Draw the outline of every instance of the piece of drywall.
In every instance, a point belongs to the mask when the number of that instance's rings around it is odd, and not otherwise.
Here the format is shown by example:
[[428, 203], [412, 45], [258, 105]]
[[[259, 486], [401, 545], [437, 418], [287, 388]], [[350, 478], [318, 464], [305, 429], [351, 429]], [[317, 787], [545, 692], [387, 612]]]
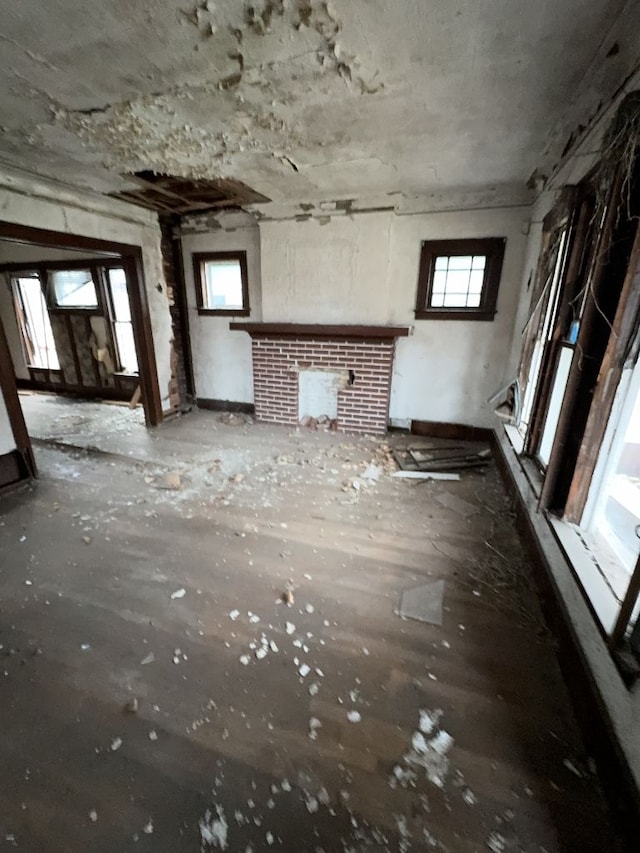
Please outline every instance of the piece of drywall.
[[[233, 320], [260, 321], [262, 317], [260, 242], [257, 222], [252, 215], [237, 211], [190, 218], [182, 224], [182, 252], [189, 319], [190, 341], [194, 373], [196, 397], [204, 399], [240, 403], [253, 403], [253, 382], [251, 340], [246, 333], [230, 331], [229, 325]], [[241, 317], [208, 315], [200, 315], [197, 310], [193, 263], [193, 252], [245, 251], [247, 255], [250, 315]]]

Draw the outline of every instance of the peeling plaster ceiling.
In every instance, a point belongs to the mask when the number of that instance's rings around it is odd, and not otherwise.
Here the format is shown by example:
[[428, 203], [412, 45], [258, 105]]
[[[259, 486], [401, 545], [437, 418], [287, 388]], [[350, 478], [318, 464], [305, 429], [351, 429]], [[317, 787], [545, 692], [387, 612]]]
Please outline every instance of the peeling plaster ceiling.
[[[5, 0], [0, 38], [0, 163], [109, 194], [135, 187], [120, 175], [146, 170], [193, 179], [236, 179], [276, 202], [403, 194], [409, 196], [510, 185], [523, 187], [554, 131], [561, 146], [558, 124], [575, 90], [584, 79], [625, 3], [621, 0], [460, 0], [455, 4], [432, 0], [235, 0], [148, 0], [143, 4], [124, 0], [25, 0], [11, 4]], [[609, 61], [625, 60], [623, 50]]]

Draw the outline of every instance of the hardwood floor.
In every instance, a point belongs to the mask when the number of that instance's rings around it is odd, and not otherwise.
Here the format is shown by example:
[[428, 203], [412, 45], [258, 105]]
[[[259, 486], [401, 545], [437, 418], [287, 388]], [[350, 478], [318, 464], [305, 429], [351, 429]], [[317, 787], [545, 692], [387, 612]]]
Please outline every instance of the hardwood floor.
[[[341, 851], [611, 851], [618, 850], [597, 780], [590, 770], [505, 495], [495, 469], [463, 474], [460, 481], [416, 484], [383, 475], [374, 483], [361, 478], [369, 461], [384, 458], [381, 441], [252, 425], [226, 425], [213, 412], [188, 415], [150, 433], [135, 425], [103, 437], [110, 455], [35, 446], [42, 479], [32, 488], [4, 497], [0, 503], [0, 664], [4, 684], [0, 700], [0, 847], [55, 853], [134, 851]], [[402, 619], [396, 614], [402, 590], [444, 579], [442, 625]], [[49, 425], [59, 440], [69, 409], [52, 407]], [[180, 474], [181, 490], [162, 489], [166, 472]], [[280, 602], [286, 587], [293, 588], [293, 607]], [[134, 696], [138, 712], [123, 710]]]

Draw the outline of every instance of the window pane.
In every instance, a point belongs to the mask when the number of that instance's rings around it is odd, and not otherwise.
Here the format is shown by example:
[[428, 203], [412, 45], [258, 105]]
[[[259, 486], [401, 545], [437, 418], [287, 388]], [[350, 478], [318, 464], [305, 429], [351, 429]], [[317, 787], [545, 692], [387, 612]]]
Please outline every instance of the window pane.
[[117, 346], [120, 359], [120, 367], [123, 372], [130, 374], [138, 374], [138, 366], [132, 324], [126, 320], [125, 322], [115, 322], [114, 328]]
[[624, 584], [620, 584], [620, 598], [624, 593], [637, 560], [640, 543], [636, 530], [640, 524], [640, 381], [640, 367], [635, 367], [635, 380], [627, 396], [613, 443], [608, 472], [601, 488], [594, 524], [595, 528], [609, 543], [623, 569]]
[[244, 308], [241, 266], [239, 260], [231, 259], [230, 260], [208, 261], [204, 263], [205, 281], [205, 307], [215, 309], [224, 309], [228, 310]]
[[477, 296], [481, 295], [484, 276], [484, 270], [471, 270], [469, 282], [469, 293]]
[[459, 293], [451, 292], [447, 291], [444, 298], [444, 303], [445, 307], [466, 307], [467, 303], [467, 297], [466, 293]]
[[33, 277], [21, 277], [14, 280], [14, 285], [18, 290], [22, 300], [18, 300], [18, 307], [24, 309], [24, 315], [19, 323], [23, 338], [24, 347], [28, 364], [33, 367], [55, 370], [59, 370], [59, 363], [46, 303], [39, 278]]
[[436, 308], [443, 307], [444, 303], [444, 296], [443, 292], [438, 294], [432, 294], [431, 300], [430, 302], [430, 306]]
[[435, 270], [447, 270], [449, 258], [445, 256], [441, 256], [436, 258], [435, 265]]
[[475, 270], [484, 270], [486, 261], [486, 256], [473, 256], [472, 268]]
[[126, 278], [124, 269], [120, 268], [113, 268], [108, 270], [108, 274], [111, 294], [115, 318], [116, 321], [127, 322], [131, 322], [131, 317]]
[[438, 270], [434, 272], [432, 291], [434, 294], [438, 293], [442, 294], [444, 292], [447, 280], [447, 274], [446, 270]]
[[454, 293], [466, 295], [469, 287], [469, 270], [452, 270], [450, 269], [447, 275], [446, 289], [447, 293]]
[[56, 306], [61, 307], [97, 307], [97, 296], [90, 270], [65, 270], [63, 271], [50, 271], [49, 275], [52, 281]]
[[481, 297], [480, 293], [476, 294], [470, 293], [467, 299], [466, 306], [472, 308], [476, 308], [480, 307]]
[[472, 262], [472, 256], [453, 256], [449, 258], [449, 270], [470, 270]]
[[544, 467], [548, 465], [566, 388], [573, 355], [573, 348], [563, 346], [560, 351], [552, 391], [550, 397], [541, 440], [538, 451], [538, 456]]

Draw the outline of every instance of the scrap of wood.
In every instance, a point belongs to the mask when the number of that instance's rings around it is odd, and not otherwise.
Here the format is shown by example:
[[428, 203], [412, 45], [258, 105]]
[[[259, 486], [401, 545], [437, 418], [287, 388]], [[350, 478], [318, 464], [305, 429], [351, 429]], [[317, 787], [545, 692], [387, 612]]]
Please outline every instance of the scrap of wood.
[[140, 401], [141, 397], [141, 385], [138, 383], [129, 402], [129, 408], [134, 409]]
[[400, 470], [391, 474], [392, 477], [399, 478], [427, 480], [425, 479], [444, 480], [460, 480], [460, 475], [455, 473], [437, 472], [433, 471]]

